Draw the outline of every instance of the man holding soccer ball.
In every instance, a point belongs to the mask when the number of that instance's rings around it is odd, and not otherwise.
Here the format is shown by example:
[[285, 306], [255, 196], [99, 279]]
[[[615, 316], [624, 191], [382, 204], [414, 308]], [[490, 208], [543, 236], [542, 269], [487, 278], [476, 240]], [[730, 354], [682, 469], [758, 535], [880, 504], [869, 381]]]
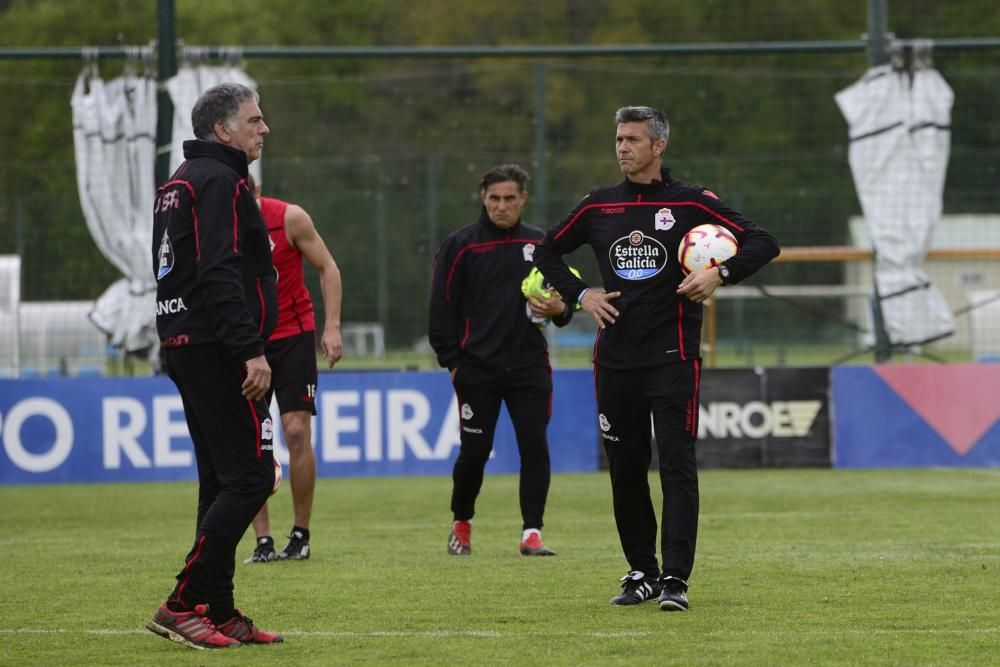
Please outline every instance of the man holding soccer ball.
[[550, 479], [550, 465], [546, 431], [550, 415], [552, 384], [545, 337], [539, 324], [549, 320], [562, 327], [571, 320], [573, 312], [556, 292], [544, 289], [541, 276], [531, 275], [533, 253], [545, 232], [522, 222], [520, 214], [527, 199], [528, 173], [516, 164], [504, 164], [485, 172], [479, 185], [482, 206], [478, 220], [451, 233], [442, 244], [434, 260], [429, 316], [429, 339], [441, 366], [449, 369], [460, 408], [460, 451], [454, 466], [451, 505], [453, 521], [446, 551], [453, 555], [470, 555], [472, 521], [502, 402], [506, 405], [514, 426], [521, 461], [519, 497], [523, 524], [520, 554], [546, 557], [555, 553], [540, 538]]
[[[688, 610], [687, 588], [694, 562], [699, 502], [695, 446], [698, 430], [702, 305], [719, 286], [740, 282], [764, 266], [780, 252], [774, 237], [726, 205], [710, 190], [675, 179], [661, 164], [670, 132], [664, 113], [651, 107], [621, 107], [616, 113], [616, 157], [625, 179], [614, 185], [595, 189], [585, 196], [561, 223], [552, 228], [534, 254], [536, 265], [567, 301], [579, 303], [594, 318], [600, 330], [595, 346], [595, 369], [600, 433], [609, 463], [615, 520], [629, 571], [621, 580], [621, 592], [610, 600], [613, 605], [633, 605], [656, 597], [662, 611]], [[685, 235], [696, 226], [709, 223], [723, 227], [733, 234], [739, 247], [735, 255], [721, 263], [686, 274], [677, 257]], [[589, 244], [596, 255], [605, 288], [592, 288], [571, 273], [561, 256]], [[647, 480], [651, 456], [650, 414], [658, 452], [663, 503], [661, 510], [661, 570], [656, 557], [657, 522]]]

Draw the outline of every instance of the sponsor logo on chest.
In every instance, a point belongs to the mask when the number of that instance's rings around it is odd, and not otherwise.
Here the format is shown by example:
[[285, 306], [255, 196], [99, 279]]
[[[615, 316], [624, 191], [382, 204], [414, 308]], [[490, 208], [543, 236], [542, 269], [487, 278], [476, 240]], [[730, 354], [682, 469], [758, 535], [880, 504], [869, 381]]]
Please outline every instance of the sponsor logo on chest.
[[668, 259], [668, 254], [665, 247], [655, 238], [645, 235], [642, 231], [634, 230], [629, 234], [614, 241], [609, 248], [609, 260], [612, 270], [621, 278], [635, 281], [648, 279], [658, 274], [666, 266]]

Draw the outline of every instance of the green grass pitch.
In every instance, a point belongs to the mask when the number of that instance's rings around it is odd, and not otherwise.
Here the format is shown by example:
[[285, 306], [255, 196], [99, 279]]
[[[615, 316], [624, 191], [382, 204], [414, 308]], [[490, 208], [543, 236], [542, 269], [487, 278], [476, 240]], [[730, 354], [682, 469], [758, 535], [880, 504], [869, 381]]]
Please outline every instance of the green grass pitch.
[[[450, 478], [321, 479], [318, 484], [313, 525], [313, 558], [307, 562], [237, 565], [237, 603], [263, 627], [285, 633], [286, 644], [209, 652], [191, 650], [153, 635], [142, 626], [168, 592], [193, 535], [196, 491], [194, 483], [1, 487], [3, 569], [0, 578], [0, 665], [518, 665], [688, 664], [693, 665], [981, 665], [1000, 661], [1000, 510], [1000, 470], [915, 470], [881, 471], [773, 470], [703, 472], [699, 547], [687, 613], [661, 613], [654, 603], [619, 609], [608, 604], [626, 570], [611, 516], [609, 483], [605, 474], [557, 475], [553, 477], [544, 535], [559, 556], [529, 559], [516, 553], [520, 534], [516, 475], [487, 475], [474, 524], [472, 557], [446, 556]], [[286, 533], [290, 523], [290, 495], [287, 483], [273, 500], [271, 514], [275, 532]], [[241, 560], [252, 551], [252, 536], [245, 537], [238, 554]]]

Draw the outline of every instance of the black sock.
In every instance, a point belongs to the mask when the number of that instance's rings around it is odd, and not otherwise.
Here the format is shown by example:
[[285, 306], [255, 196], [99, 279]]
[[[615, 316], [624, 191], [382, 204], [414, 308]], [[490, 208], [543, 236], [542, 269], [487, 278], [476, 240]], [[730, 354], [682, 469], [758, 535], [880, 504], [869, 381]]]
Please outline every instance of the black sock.
[[308, 528], [304, 528], [297, 526], [293, 526], [292, 533], [299, 532], [302, 536], [304, 540], [308, 542], [310, 538], [310, 532]]

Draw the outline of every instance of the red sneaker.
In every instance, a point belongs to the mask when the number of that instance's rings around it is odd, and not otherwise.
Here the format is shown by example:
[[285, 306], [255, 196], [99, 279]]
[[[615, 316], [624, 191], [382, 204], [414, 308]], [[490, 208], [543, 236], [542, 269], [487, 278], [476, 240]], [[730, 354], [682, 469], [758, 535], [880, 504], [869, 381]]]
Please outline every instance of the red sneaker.
[[471, 522], [467, 521], [454, 521], [451, 534], [448, 541], [447, 552], [451, 555], [471, 555], [471, 533], [472, 529]]
[[237, 609], [234, 617], [218, 626], [218, 631], [228, 637], [245, 644], [271, 644], [283, 642], [283, 638], [280, 634], [264, 631], [255, 626], [251, 619], [243, 615], [241, 610]]
[[553, 556], [557, 553], [546, 546], [541, 539], [540, 533], [536, 531], [532, 531], [520, 544], [520, 552], [522, 555], [545, 556]]
[[177, 612], [170, 610], [164, 602], [153, 617], [145, 626], [151, 631], [172, 641], [197, 649], [210, 649], [234, 647], [241, 645], [239, 640], [223, 635], [207, 616], [208, 606], [203, 604], [197, 605], [193, 611]]

